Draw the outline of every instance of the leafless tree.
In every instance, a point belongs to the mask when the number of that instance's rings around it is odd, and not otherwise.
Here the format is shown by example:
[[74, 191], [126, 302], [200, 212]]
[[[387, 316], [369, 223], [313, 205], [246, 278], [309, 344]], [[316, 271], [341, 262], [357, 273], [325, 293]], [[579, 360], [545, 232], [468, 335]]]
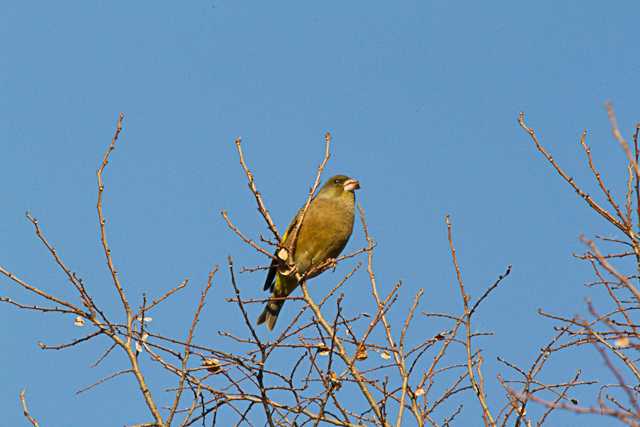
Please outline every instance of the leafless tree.
[[[521, 114], [519, 120], [540, 153], [591, 208], [625, 235], [624, 239], [599, 238], [600, 243], [622, 247], [622, 252], [606, 252], [585, 237], [586, 253], [578, 256], [592, 266], [596, 279], [592, 285], [607, 288], [611, 307], [587, 306], [592, 319], [539, 312], [559, 323], [554, 335], [526, 369], [499, 358], [513, 378], [497, 377], [505, 392], [502, 406], [487, 398], [483, 368], [484, 358], [475, 338], [488, 333], [474, 331], [473, 322], [480, 306], [511, 272], [511, 265], [494, 279], [479, 298], [472, 300], [466, 290], [456, 251], [452, 222], [447, 215], [444, 223], [457, 285], [451, 291], [460, 301], [460, 311], [452, 314], [420, 311], [422, 288], [414, 295], [402, 322], [394, 325], [387, 314], [400, 306], [402, 283], [396, 283], [387, 294], [380, 292], [374, 269], [375, 242], [367, 226], [364, 208], [358, 206], [361, 227], [367, 241], [366, 247], [328, 261], [299, 277], [302, 295], [286, 298], [297, 302], [297, 314], [270, 339], [261, 338], [249, 315], [249, 305], [266, 303], [240, 287], [237, 274], [259, 272], [269, 267], [236, 267], [230, 256], [224, 269], [213, 267], [193, 309], [191, 325], [181, 338], [170, 336], [149, 326], [150, 315], [161, 304], [169, 304], [172, 296], [189, 285], [187, 279], [149, 302], [144, 296], [136, 309], [119, 275], [109, 243], [104, 209], [105, 173], [123, 127], [123, 114], [119, 116], [115, 132], [97, 172], [97, 214], [100, 243], [121, 313], [108, 313], [92, 296], [91, 288], [69, 267], [45, 235], [40, 222], [28, 212], [25, 217], [76, 295], [70, 300], [32, 284], [0, 264], [0, 272], [11, 283], [40, 301], [35, 305], [0, 296], [0, 301], [23, 310], [68, 317], [84, 334], [67, 343], [40, 346], [45, 350], [71, 349], [87, 341], [103, 351], [95, 367], [117, 350], [125, 356], [125, 366], [81, 391], [87, 391], [119, 375], [132, 375], [148, 410], [148, 421], [134, 426], [181, 426], [213, 424], [288, 426], [317, 425], [355, 426], [452, 425], [465, 406], [479, 409], [477, 416], [486, 426], [543, 425], [555, 409], [606, 416], [634, 426], [640, 424], [637, 389], [640, 373], [633, 354], [638, 345], [638, 322], [634, 320], [639, 295], [635, 283], [640, 273], [640, 242], [636, 233], [640, 217], [638, 127], [629, 146], [618, 130], [613, 109], [608, 107], [613, 133], [627, 156], [628, 179], [624, 201], [617, 203], [594, 165], [584, 132], [580, 142], [586, 154], [588, 164], [609, 206], [605, 207], [581, 189], [544, 148]], [[270, 237], [252, 238], [235, 225], [227, 211], [221, 213], [230, 230], [244, 242], [247, 249], [263, 254], [268, 265], [275, 259], [281, 271], [291, 271], [291, 254], [296, 235], [330, 158], [331, 136], [326, 134], [324, 154], [293, 232], [290, 246], [286, 248], [248, 165], [239, 138], [235, 143], [241, 167]], [[554, 383], [543, 383], [539, 378], [543, 367], [555, 353], [571, 351], [586, 344], [594, 347], [610, 369], [615, 382], [603, 384], [593, 406], [580, 406], [570, 398], [573, 388], [595, 383], [583, 380], [581, 371]], [[217, 343], [197, 343], [195, 333], [202, 312], [214, 304], [235, 304], [244, 326], [244, 334], [223, 331]], [[307, 281], [340, 263], [350, 264], [350, 269], [321, 299], [310, 296]], [[365, 269], [370, 298], [355, 311], [344, 304], [356, 271]], [[162, 407], [148, 381], [149, 370], [161, 367], [172, 395], [171, 404]], [[206, 301], [213, 282], [230, 283], [234, 296], [224, 301]], [[418, 322], [441, 321], [444, 328], [432, 336], [408, 333]], [[38, 427], [37, 418], [46, 419], [46, 414], [31, 415], [24, 391], [19, 394], [26, 421]], [[527, 408], [535, 404], [546, 409], [536, 420], [527, 414]], [[636, 258], [630, 274], [622, 273], [626, 261]], [[478, 405], [466, 405], [473, 399]]]
[[[589, 299], [586, 306], [589, 317], [570, 314], [553, 314], [540, 309], [540, 315], [558, 322], [555, 335], [542, 349], [528, 369], [523, 369], [502, 360], [518, 378], [510, 381], [499, 378], [512, 405], [501, 410], [503, 425], [515, 418], [514, 426], [533, 425], [534, 420], [527, 416], [527, 407], [533, 404], [542, 405], [546, 410], [535, 425], [542, 425], [552, 411], [559, 409], [581, 414], [591, 414], [614, 418], [630, 426], [640, 426], [640, 408], [637, 403], [639, 374], [637, 363], [638, 336], [637, 313], [640, 294], [636, 286], [640, 271], [640, 241], [638, 237], [638, 225], [640, 221], [640, 179], [638, 139], [640, 125], [636, 126], [630, 145], [620, 132], [612, 105], [608, 103], [606, 107], [613, 136], [625, 153], [627, 177], [623, 200], [617, 201], [605, 180], [596, 166], [587, 139], [587, 130], [582, 132], [579, 143], [586, 156], [586, 163], [599, 189], [601, 201], [584, 190], [559, 164], [541, 143], [535, 131], [526, 124], [524, 113], [520, 114], [518, 120], [521, 127], [529, 136], [535, 147], [558, 174], [585, 202], [589, 208], [622, 234], [622, 239], [597, 236], [593, 239], [581, 237], [587, 252], [574, 256], [590, 264], [596, 280], [586, 285], [590, 288], [603, 287], [608, 295], [607, 300], [598, 299], [598, 307]], [[555, 384], [544, 383], [538, 379], [545, 364], [560, 352], [576, 353], [581, 346], [592, 346], [609, 371], [610, 378], [598, 378], [599, 391], [592, 404], [585, 406], [570, 396], [571, 388], [596, 381], [579, 381], [584, 374], [579, 370]]]

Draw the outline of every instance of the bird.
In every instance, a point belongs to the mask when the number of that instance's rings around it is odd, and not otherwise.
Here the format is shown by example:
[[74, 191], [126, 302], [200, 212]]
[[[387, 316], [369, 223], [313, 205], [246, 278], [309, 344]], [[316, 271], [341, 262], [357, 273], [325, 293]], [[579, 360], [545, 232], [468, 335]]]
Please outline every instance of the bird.
[[[295, 268], [294, 274], [287, 274], [278, 270], [281, 263], [277, 260], [280, 249], [278, 250], [270, 266], [264, 285], [264, 290], [272, 293], [257, 321], [258, 325], [265, 323], [269, 330], [273, 330], [280, 312], [287, 296], [295, 290], [299, 284], [299, 277], [312, 270], [330, 259], [336, 258], [342, 251], [346, 245], [352, 233], [355, 213], [355, 190], [360, 188], [359, 180], [343, 175], [335, 175], [328, 179], [311, 201], [299, 229], [297, 239], [293, 248], [292, 264]], [[304, 206], [298, 212], [287, 229], [282, 239], [281, 248], [289, 248], [292, 231], [304, 209]]]

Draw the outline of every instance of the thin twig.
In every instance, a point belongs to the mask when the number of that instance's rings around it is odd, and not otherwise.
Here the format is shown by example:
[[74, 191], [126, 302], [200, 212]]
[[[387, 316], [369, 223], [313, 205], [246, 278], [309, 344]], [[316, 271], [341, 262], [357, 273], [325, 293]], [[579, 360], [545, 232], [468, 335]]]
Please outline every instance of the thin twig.
[[274, 223], [261, 195], [256, 186], [253, 174], [249, 169], [244, 159], [244, 156], [241, 145], [241, 138], [236, 138], [235, 143], [238, 153], [241, 166], [247, 177], [248, 185], [256, 200], [259, 211], [265, 220], [270, 230], [279, 243], [282, 239]]
[[24, 389], [19, 392], [19, 397], [23, 411], [23, 414], [32, 425], [34, 427], [39, 427], [39, 424], [36, 419], [32, 416], [31, 416], [27, 405], [26, 398], [25, 393], [26, 395], [26, 391]]
[[457, 279], [463, 304], [466, 334], [466, 339], [465, 344], [467, 355], [467, 369], [472, 387], [478, 399], [483, 411], [483, 416], [485, 423], [492, 427], [496, 426], [494, 419], [488, 407], [485, 394], [476, 380], [473, 368], [471, 344], [471, 313], [469, 307], [469, 297], [465, 290], [453, 240], [452, 231], [452, 225], [448, 214], [445, 219], [447, 227], [448, 239], [452, 258]]

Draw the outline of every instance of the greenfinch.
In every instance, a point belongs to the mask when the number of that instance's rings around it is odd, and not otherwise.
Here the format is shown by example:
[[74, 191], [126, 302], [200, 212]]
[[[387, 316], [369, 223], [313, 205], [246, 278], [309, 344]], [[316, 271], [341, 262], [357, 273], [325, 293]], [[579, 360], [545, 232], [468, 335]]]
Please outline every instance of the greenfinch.
[[[298, 278], [330, 259], [337, 257], [345, 247], [352, 233], [355, 213], [355, 190], [360, 188], [359, 181], [343, 175], [337, 175], [330, 178], [322, 187], [312, 200], [306, 212], [299, 230], [292, 257], [292, 264], [295, 268], [294, 274], [286, 274], [278, 269], [280, 264], [275, 258], [271, 264], [264, 286], [264, 290], [271, 291], [271, 296], [262, 313], [258, 318], [257, 324], [266, 323], [269, 330], [273, 330], [286, 297], [294, 291], [299, 284]], [[302, 208], [296, 215], [283, 236], [282, 247], [287, 248], [290, 243], [292, 231], [302, 210]]]

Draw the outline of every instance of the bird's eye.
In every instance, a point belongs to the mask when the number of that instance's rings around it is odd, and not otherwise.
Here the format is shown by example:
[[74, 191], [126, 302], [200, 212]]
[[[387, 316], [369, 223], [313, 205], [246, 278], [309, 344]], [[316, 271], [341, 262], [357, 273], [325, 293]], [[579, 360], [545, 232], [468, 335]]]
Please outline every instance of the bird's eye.
[[340, 180], [339, 179], [335, 179], [334, 181], [336, 184], [340, 184]]

